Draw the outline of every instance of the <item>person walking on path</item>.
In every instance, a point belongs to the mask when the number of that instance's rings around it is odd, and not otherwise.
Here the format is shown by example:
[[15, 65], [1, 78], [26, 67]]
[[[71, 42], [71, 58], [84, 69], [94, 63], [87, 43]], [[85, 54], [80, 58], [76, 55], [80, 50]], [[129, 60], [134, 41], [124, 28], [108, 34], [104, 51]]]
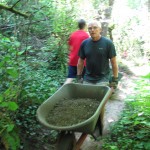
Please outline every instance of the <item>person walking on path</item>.
[[[116, 52], [115, 47], [112, 41], [109, 39], [100, 35], [102, 30], [101, 25], [98, 21], [93, 21], [88, 24], [88, 30], [91, 37], [83, 41], [80, 47], [79, 54], [78, 52], [79, 57], [77, 67], [77, 81], [78, 83], [89, 84], [100, 85], [113, 87], [114, 89], [117, 87], [118, 81], [118, 66], [116, 58]], [[100, 118], [101, 119], [99, 125], [100, 134], [102, 135], [103, 124], [104, 112], [105, 108], [104, 107], [101, 111]], [[82, 78], [82, 74], [84, 66], [84, 61], [86, 58], [86, 66], [84, 78]], [[111, 64], [112, 68], [112, 77], [110, 77], [110, 73], [111, 73], [109, 64]]]
[[74, 78], [75, 80], [77, 73], [77, 64], [79, 56], [78, 57], [78, 52], [81, 44], [83, 40], [87, 39], [88, 37], [89, 39], [89, 35], [86, 31], [86, 21], [82, 19], [81, 18], [78, 22], [78, 30], [74, 31], [70, 36], [68, 41], [69, 51], [69, 55], [68, 70], [68, 75], [66, 80], [64, 84], [69, 83], [73, 81]]

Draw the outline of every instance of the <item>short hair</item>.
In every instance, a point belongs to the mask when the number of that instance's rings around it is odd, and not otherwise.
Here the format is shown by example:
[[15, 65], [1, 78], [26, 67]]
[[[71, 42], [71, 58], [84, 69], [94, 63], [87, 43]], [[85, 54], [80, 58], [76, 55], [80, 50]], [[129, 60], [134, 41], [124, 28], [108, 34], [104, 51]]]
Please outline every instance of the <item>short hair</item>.
[[78, 22], [78, 28], [80, 29], [84, 29], [86, 25], [86, 21], [84, 19], [80, 19]]
[[102, 26], [101, 22], [96, 20], [91, 20], [93, 21], [89, 21], [88, 25], [95, 23], [99, 26], [98, 27], [102, 28]]

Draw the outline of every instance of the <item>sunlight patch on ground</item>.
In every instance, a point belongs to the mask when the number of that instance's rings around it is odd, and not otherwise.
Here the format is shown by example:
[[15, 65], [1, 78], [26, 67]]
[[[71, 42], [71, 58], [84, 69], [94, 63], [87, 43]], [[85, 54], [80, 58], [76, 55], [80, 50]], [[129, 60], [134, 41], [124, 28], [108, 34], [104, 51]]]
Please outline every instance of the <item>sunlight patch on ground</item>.
[[144, 76], [148, 74], [149, 72], [150, 74], [150, 66], [144, 65], [143, 66], [139, 66], [129, 67], [129, 69], [137, 75], [140, 76]]
[[144, 76], [148, 74], [149, 72], [150, 74], [150, 65], [148, 65], [148, 61], [147, 60], [143, 60], [139, 59], [140, 60], [136, 60], [139, 62], [133, 62], [125, 60], [121, 60], [123, 64], [126, 64], [128, 66], [129, 70], [133, 72], [136, 76]]

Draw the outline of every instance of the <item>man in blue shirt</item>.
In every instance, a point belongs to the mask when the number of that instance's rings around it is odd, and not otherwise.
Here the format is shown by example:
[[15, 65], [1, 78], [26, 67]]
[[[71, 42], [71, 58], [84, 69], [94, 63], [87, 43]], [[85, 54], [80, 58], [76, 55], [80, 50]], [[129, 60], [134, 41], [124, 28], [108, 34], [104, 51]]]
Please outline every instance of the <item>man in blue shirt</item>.
[[[79, 54], [78, 52], [79, 57], [77, 67], [77, 82], [82, 82], [82, 80], [84, 84], [90, 84], [108, 86], [113, 87], [114, 89], [117, 87], [118, 81], [118, 65], [116, 59], [116, 51], [113, 42], [105, 37], [101, 36], [101, 30], [102, 32], [101, 25], [98, 21], [94, 21], [88, 24], [88, 30], [91, 37], [83, 41], [80, 47]], [[103, 126], [103, 122], [105, 108], [103, 107], [100, 114], [100, 121], [97, 122], [100, 134], [102, 134]], [[82, 73], [84, 66], [84, 61], [86, 58], [86, 70], [85, 75], [83, 80], [82, 78]], [[112, 76], [110, 79], [110, 68], [109, 64], [111, 64], [112, 68]]]
[[[77, 68], [77, 79], [81, 81], [81, 76], [83, 69], [84, 65], [84, 61], [86, 58], [86, 70], [83, 83], [99, 84], [104, 85], [109, 85], [109, 81], [112, 87], [113, 85], [115, 89], [118, 82], [118, 67], [116, 59], [116, 52], [115, 47], [112, 41], [109, 39], [105, 37], [101, 36], [101, 30], [102, 32], [101, 26], [98, 21], [94, 21], [90, 23], [89, 22], [88, 29], [89, 33], [91, 37], [83, 41], [80, 47], [79, 54], [78, 52], [79, 58]], [[111, 79], [110, 78], [110, 70], [109, 63], [111, 64], [112, 68], [112, 73], [113, 75]]]

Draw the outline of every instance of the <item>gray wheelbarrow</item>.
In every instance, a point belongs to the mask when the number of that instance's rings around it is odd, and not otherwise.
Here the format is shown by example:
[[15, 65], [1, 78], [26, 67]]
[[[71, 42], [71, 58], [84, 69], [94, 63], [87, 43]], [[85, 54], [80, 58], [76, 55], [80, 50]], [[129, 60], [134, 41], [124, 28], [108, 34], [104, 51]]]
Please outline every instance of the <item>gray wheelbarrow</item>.
[[[60, 132], [60, 134], [59, 139], [57, 145], [57, 150], [79, 150], [82, 144], [86, 138], [88, 134], [93, 135], [94, 137], [94, 132], [98, 124], [100, 124], [100, 116], [104, 107], [112, 92], [111, 88], [110, 88], [106, 86], [93, 85], [85, 84], [69, 83], [64, 85], [53, 94], [53, 95], [40, 105], [37, 111], [37, 116], [38, 120], [43, 126], [49, 128], [47, 129], [56, 130]], [[47, 117], [49, 114], [50, 110], [53, 110], [58, 103], [60, 104], [66, 99], [77, 99], [80, 98], [86, 98], [91, 99], [91, 103], [93, 103], [92, 100], [96, 98], [99, 102], [98, 106], [93, 114], [88, 118], [80, 122], [78, 122], [74, 124], [69, 125], [65, 125], [65, 126], [57, 124], [58, 125], [52, 124], [50, 123], [52, 122], [48, 122]], [[77, 140], [75, 137], [75, 132], [80, 132], [81, 136]], [[63, 116], [63, 112], [60, 117], [60, 121], [61, 120], [61, 116]], [[82, 114], [82, 110], [78, 113]], [[101, 128], [101, 125], [99, 125], [99, 128]]]

